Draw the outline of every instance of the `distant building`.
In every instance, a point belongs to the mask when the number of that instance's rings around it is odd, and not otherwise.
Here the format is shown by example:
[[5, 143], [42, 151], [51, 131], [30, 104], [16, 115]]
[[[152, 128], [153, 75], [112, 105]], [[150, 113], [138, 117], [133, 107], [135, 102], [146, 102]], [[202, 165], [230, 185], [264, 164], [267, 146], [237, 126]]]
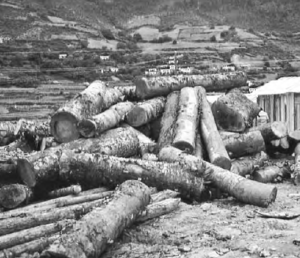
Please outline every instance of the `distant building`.
[[59, 59], [64, 59], [69, 55], [65, 53], [61, 53], [60, 55], [59, 53]]
[[235, 69], [237, 68], [233, 65], [227, 65], [225, 67], [224, 65], [221, 69], [222, 71], [229, 72], [237, 70]]
[[110, 56], [109, 58], [109, 55], [100, 55], [100, 59], [103, 60], [109, 60]]
[[110, 67], [109, 70], [113, 73], [117, 73], [119, 70], [119, 68], [115, 67]]
[[176, 70], [176, 66], [175, 65], [171, 65], [169, 66], [170, 70]]
[[240, 66], [242, 70], [250, 70], [251, 66], [248, 64], [243, 64]]
[[187, 74], [191, 74], [193, 70], [193, 68], [191, 67], [180, 67], [178, 70], [182, 73]]
[[157, 68], [149, 68], [149, 69], [145, 71], [145, 75], [153, 75], [151, 76], [157, 75]]

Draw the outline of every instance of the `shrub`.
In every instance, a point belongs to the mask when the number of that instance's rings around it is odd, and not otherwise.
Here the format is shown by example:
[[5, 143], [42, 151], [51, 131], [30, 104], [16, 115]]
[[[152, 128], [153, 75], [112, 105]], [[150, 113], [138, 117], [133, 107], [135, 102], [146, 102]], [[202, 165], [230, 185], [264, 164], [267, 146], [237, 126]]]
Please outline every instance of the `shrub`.
[[224, 38], [228, 36], [229, 34], [229, 32], [227, 31], [222, 31], [220, 35], [221, 38]]
[[139, 42], [143, 40], [141, 34], [137, 33], [136, 32], [133, 36], [133, 40], [136, 42]]
[[114, 36], [110, 29], [102, 29], [101, 32], [104, 37], [109, 40], [112, 40], [116, 38]]
[[211, 42], [216, 42], [217, 40], [215, 35], [213, 35], [210, 39]]
[[177, 44], [177, 40], [173, 40], [172, 44], [174, 45]]

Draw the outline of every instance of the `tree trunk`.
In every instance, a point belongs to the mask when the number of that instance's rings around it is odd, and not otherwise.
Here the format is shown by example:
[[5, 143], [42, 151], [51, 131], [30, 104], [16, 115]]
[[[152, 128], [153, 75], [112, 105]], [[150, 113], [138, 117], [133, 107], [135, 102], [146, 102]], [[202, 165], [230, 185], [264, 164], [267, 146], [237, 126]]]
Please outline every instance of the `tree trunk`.
[[155, 218], [159, 217], [166, 214], [170, 213], [178, 208], [179, 205], [181, 200], [179, 198], [175, 199], [171, 198], [173, 199], [167, 199], [162, 201], [151, 203], [153, 204], [148, 205], [144, 211], [138, 216], [137, 221], [138, 222], [142, 222]]
[[140, 78], [135, 81], [136, 89], [136, 93], [137, 97], [141, 99], [145, 99], [158, 96], [166, 96], [173, 91], [178, 91], [185, 87], [192, 87], [197, 85], [201, 85], [205, 88], [207, 92], [212, 91], [220, 91], [238, 87], [245, 86], [247, 79], [246, 74], [242, 72], [233, 72], [235, 73], [219, 74], [195, 75], [166, 76], [160, 77], [145, 78], [145, 77]]
[[139, 181], [134, 181], [130, 180], [122, 184], [116, 191], [112, 200], [105, 208], [99, 209], [95, 209], [86, 215], [79, 221], [76, 222], [67, 234], [63, 234], [60, 238], [47, 249], [46, 253], [49, 253], [53, 257], [67, 257], [71, 258], [78, 257], [100, 257], [100, 256], [106, 248], [109, 243], [119, 237], [123, 230], [131, 225], [136, 219], [140, 211], [144, 209], [150, 200], [150, 192], [148, 187]]
[[258, 168], [263, 166], [265, 161], [269, 160], [268, 159], [268, 155], [264, 152], [260, 152], [262, 153], [258, 153], [253, 156], [246, 156], [232, 161], [232, 163], [231, 172], [239, 175], [245, 177], [246, 175], [250, 175]]
[[246, 203], [263, 207], [267, 207], [271, 203], [275, 201], [277, 193], [277, 188], [273, 186], [264, 184], [250, 180], [216, 166], [210, 163], [204, 161], [194, 156], [183, 153], [182, 151], [173, 147], [166, 147], [160, 151], [159, 155], [159, 159], [167, 162], [171, 162], [178, 161], [186, 167], [190, 167], [194, 169], [190, 173], [194, 174], [196, 172], [203, 175], [206, 181], [210, 181], [215, 185], [221, 190], [229, 194], [234, 197], [238, 200]]
[[181, 89], [179, 99], [179, 107], [178, 116], [176, 121], [174, 137], [172, 145], [177, 148], [182, 150], [186, 150], [190, 153], [193, 153], [195, 151], [196, 131], [198, 130], [199, 118], [201, 110], [200, 111], [201, 101], [201, 95], [199, 98], [199, 87], [192, 88], [190, 87], [186, 87]]
[[86, 138], [97, 137], [102, 133], [117, 126], [117, 125], [125, 119], [126, 115], [129, 111], [133, 109], [134, 105], [133, 103], [129, 102], [121, 102], [112, 106], [107, 110], [99, 114], [94, 116], [90, 119], [85, 119], [79, 122], [78, 129], [81, 135]]
[[165, 98], [161, 97], [156, 98], [152, 99], [142, 102], [138, 103], [135, 107], [130, 110], [126, 116], [126, 120], [128, 124], [134, 127], [138, 127], [153, 121], [159, 117], [160, 117], [164, 110], [165, 104]]
[[201, 194], [203, 190], [203, 180], [194, 176], [189, 172], [194, 169], [178, 163], [170, 164], [162, 162], [146, 161], [145, 160], [121, 158], [96, 154], [85, 154], [87, 153], [77, 154], [66, 151], [62, 156], [60, 164], [60, 178], [70, 182], [77, 182], [83, 185], [88, 185], [89, 187], [103, 185], [113, 187], [129, 179], [138, 179], [150, 186], [156, 187], [159, 190], [171, 189], [172, 190], [178, 190], [184, 197], [197, 200], [201, 200]]
[[295, 155], [295, 162], [293, 176], [293, 181], [295, 185], [300, 185], [300, 144], [299, 142], [296, 146], [294, 151]]
[[113, 105], [120, 101], [122, 96], [120, 92], [116, 90], [112, 89], [106, 89], [105, 83], [101, 81], [94, 81], [91, 85], [60, 108], [56, 112], [51, 118], [50, 127], [51, 125], [51, 132], [57, 142], [69, 142], [79, 138], [80, 135], [77, 127], [79, 122], [82, 120], [97, 114]]
[[272, 183], [277, 182], [274, 180], [277, 180], [279, 176], [281, 178], [277, 181], [282, 181], [282, 179], [288, 177], [290, 174], [290, 172], [288, 168], [286, 167], [282, 167], [280, 168], [276, 166], [268, 166], [266, 167], [265, 167], [255, 171], [252, 175], [252, 179], [259, 182], [264, 183]]
[[232, 158], [238, 158], [244, 156], [255, 154], [265, 150], [265, 143], [260, 131], [252, 131], [245, 133], [241, 134], [237, 133], [231, 134], [222, 133], [221, 136], [226, 149], [231, 159]]
[[28, 214], [24, 217], [18, 217], [8, 218], [0, 221], [0, 236], [8, 234], [26, 229], [33, 228], [39, 226], [57, 222], [62, 220], [71, 219], [75, 220], [97, 207], [101, 206], [105, 203], [105, 199], [100, 199], [93, 201], [84, 203], [65, 207], [61, 208], [50, 208], [46, 211], [47, 210], [35, 210], [32, 214]]
[[26, 243], [27, 242], [41, 238], [45, 236], [57, 233], [61, 231], [67, 226], [68, 226], [69, 221], [61, 221], [57, 223], [53, 223], [36, 227], [16, 232], [6, 235], [0, 237], [0, 250], [5, 249], [22, 244]]
[[0, 205], [5, 208], [7, 209], [11, 209], [16, 207], [25, 202], [27, 203], [33, 196], [31, 189], [24, 185], [18, 184], [12, 184], [10, 185], [6, 185], [1, 187], [0, 190]]
[[238, 93], [229, 93], [221, 96], [213, 103], [211, 108], [216, 122], [216, 124], [219, 130], [222, 130], [234, 132], [244, 132], [247, 128], [252, 127], [253, 121], [257, 116], [260, 111], [259, 106], [255, 103], [248, 99], [244, 94]]
[[16, 139], [16, 135], [14, 133], [15, 130], [17, 125], [17, 122], [6, 121], [2, 121], [1, 123], [0, 121], [0, 146], [4, 146], [7, 145], [12, 142]]
[[56, 198], [69, 195], [78, 195], [82, 190], [81, 186], [79, 185], [71, 185], [71, 186], [54, 190], [48, 193], [49, 198]]
[[151, 201], [152, 203], [157, 202], [159, 202], [167, 199], [174, 198], [178, 197], [179, 193], [180, 192], [174, 191], [167, 189], [168, 190], [161, 191], [151, 195]]
[[124, 128], [130, 129], [132, 131], [137, 135], [139, 142], [139, 152], [140, 156], [142, 156], [147, 153], [156, 153], [157, 151], [157, 144], [145, 135], [129, 125], [125, 123], [122, 123], [120, 126]]
[[142, 157], [143, 160], [154, 161], [158, 161], [157, 155], [156, 155], [152, 153], [145, 153]]
[[15, 136], [16, 135], [23, 133], [34, 136], [47, 137], [51, 136], [50, 123], [49, 119], [45, 121], [41, 120], [30, 120], [20, 119], [18, 122], [14, 132]]
[[288, 132], [285, 123], [279, 121], [275, 121], [275, 122], [264, 124], [261, 125], [257, 127], [250, 128], [249, 131], [260, 131], [266, 143], [271, 141], [274, 140], [280, 139], [286, 136], [287, 136]]
[[202, 100], [202, 110], [200, 122], [200, 134], [202, 135], [204, 144], [205, 144], [206, 150], [208, 154], [210, 162], [215, 165], [221, 167], [225, 169], [230, 170], [231, 166], [231, 162], [223, 142], [219, 133], [209, 104], [206, 97], [206, 93], [203, 88], [199, 87], [201, 92]]
[[158, 140], [158, 145], [159, 149], [161, 149], [166, 146], [171, 145], [173, 141], [176, 122], [177, 116], [178, 116], [179, 104], [179, 97], [180, 93], [177, 91], [169, 94], [167, 98], [163, 115], [161, 121], [161, 125], [160, 134]]

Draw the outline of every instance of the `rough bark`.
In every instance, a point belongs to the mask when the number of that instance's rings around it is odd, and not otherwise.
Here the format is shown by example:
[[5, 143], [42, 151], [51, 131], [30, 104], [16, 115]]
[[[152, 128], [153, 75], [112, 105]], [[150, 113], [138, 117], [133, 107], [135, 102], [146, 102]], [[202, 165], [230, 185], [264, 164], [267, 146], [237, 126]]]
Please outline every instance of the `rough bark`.
[[179, 163], [170, 164], [163, 162], [145, 161], [145, 160], [121, 158], [116, 157], [92, 154], [77, 154], [65, 151], [61, 158], [60, 167], [60, 178], [63, 180], [80, 183], [82, 185], [96, 186], [103, 185], [113, 187], [129, 179], [139, 179], [149, 186], [155, 187], [159, 190], [171, 189], [172, 190], [178, 190], [184, 197], [197, 200], [201, 200], [201, 194], [203, 190], [203, 181], [200, 174], [196, 177], [188, 172], [196, 168], [191, 168]]
[[300, 185], [300, 143], [298, 143], [295, 148], [294, 151], [295, 155], [295, 159], [293, 160], [295, 160], [293, 176], [293, 181], [295, 185]]
[[139, 78], [135, 81], [136, 89], [136, 93], [137, 97], [141, 99], [145, 99], [158, 96], [166, 96], [173, 91], [178, 91], [185, 87], [193, 87], [199, 85], [203, 86], [207, 91], [220, 91], [234, 88], [239, 87], [246, 85], [247, 78], [245, 73], [241, 72], [233, 72], [235, 73], [218, 74], [196, 75], [190, 75], [168, 76], [147, 78], [143, 77]]
[[152, 203], [157, 202], [159, 202], [167, 199], [174, 198], [178, 197], [179, 193], [180, 192], [174, 191], [167, 189], [168, 190], [161, 191], [151, 195], [151, 201]]
[[54, 208], [42, 211], [37, 210], [30, 214], [24, 214], [23, 217], [18, 217], [8, 218], [4, 220], [0, 220], [0, 236], [27, 229], [56, 222], [67, 219], [72, 219], [76, 220], [82, 216], [82, 215], [86, 214], [95, 208], [101, 206], [105, 204], [105, 199], [97, 200], [80, 204], [65, 207], [61, 208]]
[[252, 179], [259, 182], [263, 183], [267, 183], [276, 182], [277, 179], [280, 178], [278, 181], [282, 181], [282, 179], [288, 177], [290, 174], [290, 172], [288, 168], [286, 167], [268, 166], [266, 167], [265, 167], [255, 171], [252, 175]]
[[123, 95], [118, 89], [114, 88], [107, 88], [105, 92], [105, 93], [103, 101], [103, 106], [101, 111], [105, 110], [119, 102], [124, 101], [124, 97]]
[[271, 141], [274, 140], [280, 139], [286, 136], [287, 136], [288, 133], [287, 128], [285, 123], [279, 121], [275, 121], [275, 122], [264, 124], [261, 125], [257, 127], [250, 128], [249, 130], [252, 131], [260, 131], [266, 143]]
[[186, 87], [181, 89], [179, 99], [179, 107], [178, 116], [176, 121], [174, 137], [173, 142], [173, 146], [179, 149], [189, 151], [187, 152], [192, 153], [195, 151], [196, 133], [198, 129], [199, 120], [200, 112], [201, 100], [198, 93], [199, 87], [192, 88], [190, 87]]
[[126, 116], [126, 120], [128, 124], [134, 127], [138, 127], [151, 122], [160, 117], [164, 110], [165, 104], [165, 98], [163, 97], [159, 97], [157, 98], [151, 99], [143, 102], [137, 103], [134, 108], [131, 109]]
[[136, 91], [136, 86], [117, 86], [113, 88], [121, 92], [125, 99], [126, 100], [131, 101], [135, 101], [137, 100]]
[[56, 198], [69, 195], [78, 195], [82, 190], [81, 186], [79, 185], [71, 185], [71, 186], [54, 190], [48, 193], [48, 196], [51, 198]]
[[137, 135], [139, 142], [139, 152], [140, 156], [142, 156], [147, 153], [156, 153], [157, 151], [157, 144], [148, 137], [139, 131], [129, 125], [125, 123], [123, 123], [120, 125], [122, 128], [126, 128], [132, 131]]
[[18, 175], [21, 179], [23, 183], [32, 188], [33, 187], [36, 185], [36, 177], [32, 164], [30, 163], [25, 159], [18, 159], [17, 162], [17, 167], [16, 167]]
[[158, 140], [158, 148], [161, 149], [166, 146], [171, 145], [173, 141], [176, 121], [178, 115], [179, 105], [179, 93], [180, 92], [177, 91], [170, 93], [167, 98], [164, 111], [162, 116], [160, 134]]
[[4, 122], [0, 122], [0, 146], [4, 146], [7, 145], [12, 142], [16, 139], [16, 135], [14, 133], [15, 130], [17, 125], [17, 122], [13, 121], [14, 122], [8, 121], [2, 121]]
[[247, 98], [244, 94], [240, 93], [229, 93], [221, 96], [213, 103], [211, 108], [218, 128], [220, 130], [235, 132], [244, 132], [247, 128], [252, 127], [253, 121], [257, 116], [260, 111], [260, 109], [258, 105]]
[[136, 219], [140, 211], [143, 210], [150, 200], [150, 192], [148, 187], [139, 181], [133, 181], [131, 180], [124, 183], [117, 189], [111, 202], [106, 207], [95, 209], [74, 224], [67, 234], [64, 234], [48, 248], [46, 252], [52, 257], [57, 257], [59, 256], [72, 258], [77, 257], [100, 257], [100, 256], [110, 242], [115, 240], [122, 232], [127, 227], [131, 225]]
[[[36, 227], [28, 229], [2, 236], [0, 236], [0, 250], [5, 249], [25, 243], [34, 240], [53, 234], [60, 232], [62, 230], [67, 226], [68, 226], [68, 222], [70, 223], [70, 221], [69, 221], [61, 221], [57, 223], [53, 223]], [[72, 220], [71, 223], [73, 222], [74, 223]]]
[[47, 120], [30, 120], [20, 119], [17, 124], [15, 129], [14, 134], [17, 135], [23, 133], [34, 136], [47, 137], [51, 136], [51, 132], [49, 123], [51, 122]]
[[273, 186], [264, 184], [250, 180], [216, 166], [210, 163], [204, 161], [194, 156], [184, 153], [180, 150], [173, 147], [166, 147], [160, 151], [159, 155], [159, 159], [168, 162], [180, 161], [181, 164], [183, 164], [187, 167], [194, 167], [193, 173], [197, 172], [203, 174], [206, 181], [210, 181], [215, 185], [221, 190], [229, 194], [234, 197], [238, 200], [242, 202], [263, 207], [267, 207], [271, 203], [275, 201], [277, 193], [277, 188]]
[[11, 209], [16, 207], [20, 205], [25, 202], [27, 203], [33, 196], [31, 189], [24, 185], [18, 184], [9, 184], [11, 185], [6, 185], [1, 187], [0, 190], [0, 205], [5, 208], [7, 209]]
[[247, 156], [237, 159], [233, 160], [232, 163], [231, 172], [237, 174], [244, 177], [247, 175], [251, 175], [255, 170], [264, 165], [264, 162], [268, 160], [268, 155], [264, 152], [260, 152], [262, 153], [258, 153], [253, 156]]
[[98, 136], [105, 131], [106, 131], [115, 127], [121, 122], [125, 119], [126, 115], [129, 111], [133, 109], [134, 105], [133, 103], [129, 102], [121, 102], [112, 106], [107, 110], [99, 114], [94, 116], [90, 119], [86, 119], [79, 122], [78, 129], [81, 135], [86, 138], [96, 137]]
[[255, 154], [265, 150], [265, 143], [260, 131], [253, 131], [241, 134], [237, 133], [231, 134], [226, 134], [222, 133], [222, 139], [226, 149], [231, 159], [232, 158], [238, 158], [244, 156]]
[[152, 153], [145, 153], [142, 157], [143, 160], [154, 161], [158, 161], [157, 155]]
[[159, 217], [166, 214], [170, 213], [178, 208], [181, 200], [179, 198], [175, 199], [171, 198], [173, 199], [167, 199], [162, 201], [151, 203], [153, 204], [148, 205], [144, 211], [138, 216], [137, 221], [138, 222], [142, 222], [155, 218]]
[[204, 144], [205, 144], [209, 159], [211, 163], [217, 166], [221, 167], [225, 169], [230, 170], [231, 166], [231, 162], [220, 135], [217, 128], [211, 109], [206, 97], [206, 93], [203, 88], [199, 87], [199, 92], [201, 93], [202, 103], [202, 110], [200, 122], [200, 134], [202, 135]]

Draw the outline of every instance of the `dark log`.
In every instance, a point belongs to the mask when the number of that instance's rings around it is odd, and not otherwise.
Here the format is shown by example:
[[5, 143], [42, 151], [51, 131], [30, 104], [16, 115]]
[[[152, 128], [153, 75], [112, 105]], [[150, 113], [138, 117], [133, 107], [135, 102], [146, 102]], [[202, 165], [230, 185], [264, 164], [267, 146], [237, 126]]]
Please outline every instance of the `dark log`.
[[252, 127], [253, 121], [257, 116], [260, 111], [260, 109], [258, 105], [247, 98], [244, 94], [240, 93], [229, 93], [221, 96], [213, 103], [211, 108], [215, 119], [216, 124], [219, 130], [222, 130], [234, 132], [244, 132], [247, 128]]
[[166, 96], [173, 91], [178, 91], [185, 87], [192, 87], [201, 85], [208, 91], [219, 91], [226, 90], [238, 87], [245, 86], [247, 79], [246, 74], [242, 72], [233, 72], [235, 73], [217, 74], [195, 75], [166, 76], [160, 77], [154, 77], [150, 78], [142, 77], [135, 80], [136, 90], [136, 94], [138, 98], [143, 99], [147, 99], [152, 97], [161, 96]]
[[300, 143], [298, 143], [295, 148], [294, 151], [295, 157], [294, 161], [295, 160], [293, 176], [291, 177], [293, 177], [293, 181], [295, 185], [300, 185]]
[[231, 134], [221, 133], [221, 136], [226, 149], [231, 159], [232, 158], [238, 158], [244, 156], [255, 154], [265, 150], [265, 143], [260, 131], [251, 131], [249, 132], [240, 134], [238, 133]]
[[82, 120], [95, 115], [115, 104], [121, 100], [122, 95], [119, 91], [112, 89], [107, 89], [104, 82], [100, 81], [94, 81], [90, 86], [76, 96], [71, 100], [58, 109], [55, 113], [51, 118], [50, 127], [51, 125], [51, 132], [57, 142], [69, 142], [75, 140], [79, 138], [80, 134], [78, 130], [78, 123]]
[[156, 142], [158, 141], [160, 135], [161, 125], [161, 117], [160, 117], [149, 123], [142, 126], [135, 128], [139, 131], [151, 139]]
[[277, 188], [273, 186], [267, 185], [247, 179], [236, 174], [230, 172], [214, 165], [210, 163], [204, 161], [194, 156], [184, 153], [180, 150], [173, 147], [166, 147], [160, 151], [159, 155], [159, 159], [167, 162], [171, 162], [178, 161], [186, 167], [195, 168], [190, 173], [195, 173], [195, 172], [203, 174], [205, 180], [211, 182], [221, 190], [229, 194], [234, 197], [238, 200], [246, 203], [263, 207], [267, 207], [271, 203], [275, 201], [277, 193]]
[[161, 121], [161, 125], [160, 132], [158, 140], [158, 145], [159, 149], [161, 149], [166, 146], [171, 145], [173, 141], [176, 122], [177, 116], [178, 116], [179, 104], [179, 94], [181, 94], [177, 91], [169, 94], [166, 101], [165, 107]]
[[272, 166], [269, 166], [262, 168], [255, 171], [252, 175], [252, 179], [259, 182], [264, 183], [269, 183], [276, 182], [278, 178], [279, 176], [280, 178], [279, 182], [280, 180], [281, 182], [283, 178], [286, 178], [290, 176], [290, 169], [289, 171], [288, 167], [283, 166], [283, 167]]
[[78, 129], [81, 135], [86, 138], [97, 137], [102, 133], [117, 126], [118, 124], [124, 120], [128, 112], [133, 109], [134, 105], [133, 103], [129, 102], [120, 102], [110, 107], [110, 108], [103, 112], [94, 116], [90, 119], [85, 119], [79, 122]]
[[192, 88], [190, 87], [186, 87], [181, 89], [179, 99], [179, 109], [175, 127], [174, 137], [172, 145], [179, 149], [188, 151], [190, 153], [194, 153], [195, 149], [196, 136], [196, 132], [198, 131], [199, 120], [201, 111], [200, 108], [202, 104], [201, 101], [201, 96], [199, 92], [199, 87]]
[[54, 190], [48, 193], [48, 196], [51, 198], [56, 198], [69, 195], [78, 195], [82, 190], [81, 186], [79, 185], [71, 185], [71, 186], [59, 189]]
[[260, 131], [266, 143], [271, 141], [274, 140], [280, 139], [286, 136], [287, 136], [288, 133], [287, 128], [285, 123], [279, 121], [275, 121], [275, 122], [264, 124], [261, 125], [257, 127], [250, 128], [249, 131]]
[[210, 162], [215, 165], [221, 167], [225, 169], [230, 170], [231, 166], [231, 162], [220, 135], [217, 129], [214, 118], [212, 113], [211, 108], [207, 100], [206, 95], [204, 88], [199, 87], [199, 92], [201, 93], [202, 103], [202, 110], [200, 122], [200, 133], [203, 138], [203, 141], [206, 147], [206, 150], [208, 154]]
[[143, 102], [137, 103], [134, 108], [131, 109], [126, 116], [126, 120], [128, 124], [134, 127], [138, 127], [151, 122], [152, 121], [153, 121], [161, 116], [164, 110], [165, 104], [165, 98], [161, 97], [151, 99]]
[[71, 258], [78, 257], [100, 257], [100, 256], [106, 248], [108, 244], [115, 240], [122, 233], [124, 229], [130, 226], [136, 219], [140, 211], [144, 209], [150, 200], [150, 192], [148, 187], [141, 182], [129, 180], [121, 185], [116, 191], [112, 200], [105, 208], [99, 209], [95, 209], [86, 215], [80, 220], [76, 222], [67, 234], [62, 234], [60, 238], [52, 244], [49, 247], [46, 252], [51, 257], [67, 257]]
[[25, 202], [28, 203], [29, 200], [32, 199], [33, 195], [31, 189], [24, 185], [18, 184], [9, 184], [11, 185], [6, 185], [1, 187], [0, 190], [0, 205], [5, 208], [7, 209], [11, 209], [16, 207], [20, 205]]
[[145, 153], [142, 157], [143, 160], [154, 161], [158, 161], [157, 155], [156, 155], [152, 153]]
[[251, 175], [254, 171], [260, 167], [262, 167], [267, 160], [269, 159], [267, 154], [264, 152], [260, 152], [262, 153], [258, 153], [252, 156], [247, 156], [237, 159], [233, 160], [232, 163], [231, 172], [234, 173], [239, 174], [239, 175], [244, 177], [247, 175]]
[[138, 179], [140, 180], [149, 186], [154, 186], [159, 190], [163, 190], [167, 189], [176, 190], [183, 196], [190, 199], [201, 200], [203, 188], [203, 181], [200, 173], [198, 178], [188, 172], [196, 168], [187, 167], [183, 164], [177, 163], [170, 164], [168, 163], [115, 157], [96, 154], [85, 154], [87, 153], [76, 154], [70, 151], [65, 151], [60, 161], [60, 179], [69, 182], [77, 182], [82, 185], [95, 186], [103, 185], [113, 187], [129, 179]]

